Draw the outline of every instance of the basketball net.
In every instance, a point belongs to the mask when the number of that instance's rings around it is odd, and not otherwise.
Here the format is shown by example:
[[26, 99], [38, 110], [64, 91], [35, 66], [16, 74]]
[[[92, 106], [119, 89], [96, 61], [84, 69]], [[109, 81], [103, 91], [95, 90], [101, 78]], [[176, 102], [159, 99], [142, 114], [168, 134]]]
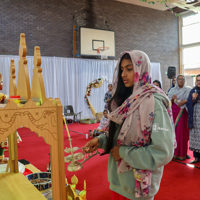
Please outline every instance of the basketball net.
[[101, 56], [101, 60], [105, 60], [109, 58], [108, 57], [106, 50], [111, 49], [108, 47], [100, 47], [98, 48], [97, 49], [97, 54]]

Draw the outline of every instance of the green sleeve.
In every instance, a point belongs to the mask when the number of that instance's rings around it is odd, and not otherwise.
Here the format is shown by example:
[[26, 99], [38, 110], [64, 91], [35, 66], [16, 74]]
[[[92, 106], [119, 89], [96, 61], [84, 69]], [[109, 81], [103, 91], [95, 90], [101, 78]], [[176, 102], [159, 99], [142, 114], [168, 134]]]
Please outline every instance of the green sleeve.
[[107, 143], [107, 136], [103, 134], [101, 134], [97, 137], [99, 140], [99, 144], [98, 148], [104, 149], [104, 151], [105, 151]]
[[121, 146], [119, 151], [120, 153], [121, 158], [123, 158], [128, 164], [134, 168], [139, 169], [154, 170], [170, 162], [173, 156], [174, 150], [174, 137], [172, 124], [167, 111], [163, 104], [157, 100], [155, 98], [155, 113], [152, 131], [151, 136], [151, 144], [145, 147], [122, 146]]

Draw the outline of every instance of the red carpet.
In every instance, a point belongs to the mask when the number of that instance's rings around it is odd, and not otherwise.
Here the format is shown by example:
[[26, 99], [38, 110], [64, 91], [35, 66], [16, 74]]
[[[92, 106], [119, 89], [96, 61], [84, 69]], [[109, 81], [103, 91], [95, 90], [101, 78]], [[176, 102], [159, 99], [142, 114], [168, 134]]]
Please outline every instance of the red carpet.
[[[200, 170], [197, 168], [192, 168], [183, 163], [189, 163], [189, 161], [193, 159], [192, 153], [190, 150], [188, 154], [191, 156], [191, 159], [180, 162], [171, 161], [165, 168], [163, 178], [161, 182], [161, 186], [159, 191], [157, 195], [155, 196], [155, 200], [199, 200], [199, 192], [200, 184], [199, 180], [200, 174]], [[109, 189], [109, 184], [107, 180], [107, 164], [108, 156], [102, 156], [97, 155], [85, 163], [83, 165], [83, 169], [75, 172], [69, 172], [67, 169], [68, 163], [65, 163], [66, 170], [65, 171], [68, 182], [71, 183], [71, 178], [74, 174], [79, 178], [79, 182], [76, 189], [83, 190], [83, 181], [86, 180], [87, 188], [87, 200], [107, 200], [111, 199], [111, 192]], [[49, 146], [45, 143], [43, 139], [39, 137], [26, 128], [19, 128], [18, 131], [23, 141], [22, 143], [18, 144], [18, 159], [25, 159], [42, 171], [47, 171], [47, 165], [49, 162]], [[86, 139], [85, 134], [88, 134], [88, 131], [98, 127], [99, 124], [69, 124], [68, 127], [72, 140], [72, 146], [82, 147], [90, 139]], [[65, 146], [69, 147], [68, 137], [65, 129], [64, 131], [64, 140]], [[200, 168], [200, 162], [194, 165]], [[6, 156], [8, 156], [8, 152], [6, 152]], [[80, 132], [80, 134], [75, 132]], [[66, 157], [68, 154], [65, 154]]]
[[159, 191], [157, 195], [155, 196], [155, 200], [198, 200], [200, 199], [199, 194], [200, 183], [199, 179], [200, 175], [200, 169], [188, 167], [188, 166], [172, 161], [165, 167], [163, 178], [161, 182], [161, 186]]

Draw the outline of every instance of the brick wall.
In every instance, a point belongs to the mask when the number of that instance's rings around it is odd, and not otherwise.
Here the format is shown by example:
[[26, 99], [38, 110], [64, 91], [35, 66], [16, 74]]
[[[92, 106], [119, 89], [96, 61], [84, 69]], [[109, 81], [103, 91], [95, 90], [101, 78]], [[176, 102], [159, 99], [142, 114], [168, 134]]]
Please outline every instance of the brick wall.
[[40, 46], [42, 56], [72, 57], [73, 53], [73, 25], [102, 29], [111, 30], [115, 31], [116, 39], [116, 59], [123, 50], [137, 49], [146, 52], [150, 58], [151, 62], [159, 62], [161, 65], [161, 69], [163, 81], [163, 88], [167, 91], [170, 82], [165, 73], [169, 65], [178, 67], [178, 18], [173, 14], [167, 11], [161, 11], [119, 2], [112, 0], [77, 0], [73, 1], [63, 0], [14, 0], [0, 0], [0, 55], [18, 55], [19, 41], [19, 36], [22, 32], [26, 34], [27, 51], [27, 55], [33, 55], [34, 46]]

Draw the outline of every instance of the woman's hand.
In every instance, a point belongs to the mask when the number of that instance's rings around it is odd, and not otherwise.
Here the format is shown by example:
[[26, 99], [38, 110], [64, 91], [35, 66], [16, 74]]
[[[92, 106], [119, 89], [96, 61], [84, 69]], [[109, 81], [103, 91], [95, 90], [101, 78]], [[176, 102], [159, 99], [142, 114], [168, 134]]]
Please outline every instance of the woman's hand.
[[183, 100], [179, 102], [178, 105], [180, 107], [187, 103], [187, 100]]
[[192, 96], [192, 100], [194, 100], [198, 97], [198, 93], [193, 93]]
[[174, 94], [172, 97], [171, 101], [173, 102], [173, 101], [177, 100], [177, 95]]
[[111, 153], [115, 161], [117, 161], [121, 159], [119, 152], [120, 145], [116, 145], [112, 148], [114, 149], [111, 149]]
[[92, 153], [92, 152], [97, 150], [98, 148], [99, 143], [99, 139], [95, 137], [95, 138], [88, 142], [84, 145], [83, 150], [84, 151], [87, 153]]

